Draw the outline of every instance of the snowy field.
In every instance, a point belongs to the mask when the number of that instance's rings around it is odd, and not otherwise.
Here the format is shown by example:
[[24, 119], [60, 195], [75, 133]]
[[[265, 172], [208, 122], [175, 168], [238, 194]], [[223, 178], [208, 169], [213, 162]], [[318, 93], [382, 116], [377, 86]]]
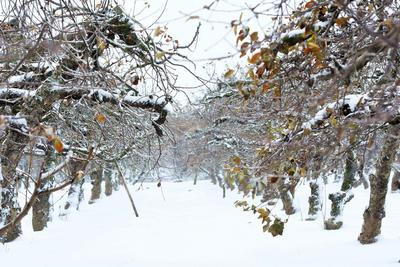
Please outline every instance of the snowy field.
[[[321, 266], [333, 266], [337, 267], [350, 266], [400, 266], [400, 194], [388, 194], [387, 215], [383, 222], [382, 234], [377, 243], [370, 245], [360, 245], [357, 240], [361, 227], [363, 210], [368, 201], [368, 193], [360, 188], [355, 190], [355, 197], [345, 208], [343, 229], [336, 231], [324, 231], [322, 217], [313, 222], [305, 221], [307, 210], [308, 185], [300, 185], [295, 201], [300, 211], [291, 217], [282, 236], [273, 238], [270, 234], [262, 233], [261, 224], [252, 213], [234, 207], [233, 202], [242, 198], [237, 193], [229, 193], [223, 200], [221, 190], [207, 181], [201, 181], [195, 186], [188, 182], [178, 183], [163, 183], [164, 199], [160, 189], [153, 183], [144, 184], [142, 188], [132, 188], [132, 193], [139, 211], [140, 218], [135, 218], [126, 194], [122, 189], [108, 198], [104, 197], [93, 205], [83, 203], [80, 210], [63, 217], [53, 216], [53, 220], [45, 231], [37, 233], [32, 232], [28, 217], [23, 221], [24, 235], [14, 242], [0, 246], [0, 266], [19, 267], [25, 266], [36, 267], [91, 267], [168, 267], [212, 267]], [[63, 204], [58, 201], [54, 213], [59, 214], [59, 205]], [[325, 190], [323, 197], [328, 193], [335, 189], [331, 187]]]

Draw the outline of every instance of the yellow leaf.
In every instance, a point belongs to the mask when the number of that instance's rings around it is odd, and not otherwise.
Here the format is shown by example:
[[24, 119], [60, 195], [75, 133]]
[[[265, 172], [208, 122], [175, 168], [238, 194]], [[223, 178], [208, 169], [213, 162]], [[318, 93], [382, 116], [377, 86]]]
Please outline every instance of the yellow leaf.
[[307, 170], [304, 168], [300, 168], [299, 172], [300, 174], [300, 176], [305, 177], [307, 176]]
[[80, 181], [84, 175], [84, 172], [81, 170], [79, 170], [75, 175], [75, 180]]
[[280, 98], [281, 96], [281, 88], [279, 86], [275, 86], [274, 89], [274, 97], [276, 98]]
[[97, 44], [99, 52], [99, 54], [103, 54], [102, 53], [105, 49], [107, 46], [107, 44], [102, 38], [98, 37], [97, 40]]
[[254, 73], [253, 69], [249, 69], [247, 73], [247, 77], [248, 75], [253, 81], [256, 80], [256, 77]]
[[226, 79], [231, 78], [234, 74], [235, 71], [232, 69], [228, 69], [226, 73], [224, 75], [225, 80]]
[[98, 123], [103, 124], [105, 123], [106, 119], [105, 115], [100, 113], [99, 113], [97, 114], [96, 114], [95, 118]]
[[237, 34], [237, 28], [238, 26], [237, 25], [233, 25], [233, 30], [235, 37]]
[[338, 125], [336, 116], [332, 116], [330, 119], [330, 122], [332, 126], [337, 127]]
[[166, 52], [162, 51], [160, 51], [156, 53], [156, 56], [155, 54], [156, 59], [161, 59], [165, 56]]
[[154, 31], [154, 36], [157, 37], [164, 33], [164, 29], [162, 29], [159, 25]]
[[240, 167], [234, 167], [232, 171], [235, 173], [237, 173], [241, 172], [241, 171]]

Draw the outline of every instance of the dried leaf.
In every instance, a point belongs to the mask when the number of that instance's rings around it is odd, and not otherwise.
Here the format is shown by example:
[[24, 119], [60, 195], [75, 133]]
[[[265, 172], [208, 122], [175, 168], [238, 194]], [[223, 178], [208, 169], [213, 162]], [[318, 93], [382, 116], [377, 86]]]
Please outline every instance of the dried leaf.
[[57, 137], [53, 140], [53, 145], [55, 150], [59, 153], [62, 153], [64, 150], [64, 146], [61, 140]]
[[166, 52], [162, 51], [160, 51], [156, 53], [155, 58], [158, 59], [162, 59], [166, 54]]
[[311, 130], [310, 128], [304, 128], [303, 133], [306, 137], [307, 136], [310, 135], [312, 131]]
[[197, 19], [201, 19], [200, 18], [198, 15], [193, 15], [195, 16], [190, 16], [186, 21]]
[[99, 54], [102, 54], [105, 49], [107, 46], [107, 44], [105, 40], [99, 37], [97, 39], [97, 44], [99, 52]]
[[343, 27], [347, 26], [348, 22], [350, 18], [348, 17], [340, 17], [335, 20], [336, 25], [340, 26], [338, 27]]
[[97, 114], [96, 114], [95, 118], [98, 123], [103, 124], [106, 122], [106, 118], [104, 114], [99, 113]]
[[259, 37], [258, 36], [258, 32], [254, 32], [250, 34], [250, 37], [251, 41], [255, 42], [258, 41]]
[[226, 79], [230, 78], [234, 75], [235, 71], [232, 69], [228, 69], [224, 75], [225, 80]]
[[159, 26], [154, 30], [154, 36], [157, 37], [164, 33], [165, 32], [164, 29]]
[[337, 127], [338, 125], [337, 119], [336, 116], [331, 116], [330, 121], [330, 122], [333, 127]]
[[258, 53], [253, 54], [251, 58], [248, 58], [248, 63], [251, 64], [256, 64], [260, 61], [261, 57], [261, 52], [256, 52]]
[[281, 92], [281, 88], [279, 86], [275, 86], [274, 89], [274, 97], [276, 98], [280, 98], [282, 94]]
[[236, 156], [235, 156], [233, 157], [232, 158], [232, 162], [233, 162], [238, 165], [241, 164], [241, 160], [240, 157]]
[[76, 173], [75, 178], [75, 180], [80, 181], [84, 175], [84, 171], [80, 170]]
[[314, 6], [315, 3], [314, 0], [311, 0], [309, 1], [305, 4], [304, 9], [308, 9]]
[[279, 219], [275, 219], [272, 225], [269, 227], [268, 232], [270, 232], [274, 237], [278, 235], [282, 235], [283, 234], [284, 226], [284, 222], [283, 222]]
[[299, 169], [299, 172], [301, 177], [306, 177], [307, 176], [307, 172], [306, 168], [303, 167]]
[[271, 86], [267, 83], [264, 83], [263, 86], [262, 92], [265, 93], [269, 91], [270, 87]]

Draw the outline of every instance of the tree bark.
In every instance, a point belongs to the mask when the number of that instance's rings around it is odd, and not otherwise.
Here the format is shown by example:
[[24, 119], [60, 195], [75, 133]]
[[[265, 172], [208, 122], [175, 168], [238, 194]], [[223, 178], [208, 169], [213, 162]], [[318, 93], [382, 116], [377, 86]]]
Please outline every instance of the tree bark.
[[310, 221], [316, 220], [318, 213], [319, 212], [321, 208], [320, 193], [320, 187], [317, 181], [311, 181], [309, 184], [311, 190], [311, 194], [309, 198], [309, 207], [308, 216], [307, 220]]
[[91, 173], [90, 177], [91, 177], [92, 188], [91, 193], [91, 198], [89, 202], [90, 205], [100, 198], [101, 192], [101, 184], [103, 177], [103, 168], [101, 165], [97, 165], [95, 170]]
[[112, 179], [112, 173], [111, 164], [107, 164], [105, 170], [104, 174], [105, 186], [105, 195], [108, 196], [112, 195], [113, 190]]
[[399, 145], [399, 140], [400, 129], [398, 125], [390, 125], [380, 154], [376, 164], [376, 175], [370, 174], [370, 196], [369, 205], [364, 212], [363, 217], [364, 220], [361, 232], [358, 238], [359, 242], [363, 244], [367, 244], [376, 242], [376, 237], [380, 234], [381, 230], [382, 219], [385, 217], [385, 211], [384, 207], [388, 188], [389, 177], [391, 172], [392, 164], [394, 162], [396, 153]]
[[279, 179], [278, 189], [280, 197], [282, 201], [284, 210], [287, 215], [290, 215], [295, 213], [296, 211], [293, 205], [293, 196], [291, 195], [290, 188], [291, 188], [290, 183], [286, 182], [287, 179]]
[[344, 205], [349, 202], [354, 196], [352, 193], [341, 192], [337, 192], [335, 193], [329, 194], [328, 198], [332, 202], [330, 215], [332, 216], [329, 219], [324, 221], [324, 226], [326, 230], [335, 230], [340, 229], [343, 224], [342, 217]]
[[87, 163], [85, 160], [72, 159], [70, 162], [69, 167], [70, 176], [73, 177], [73, 181], [69, 190], [68, 195], [68, 199], [64, 207], [64, 210], [68, 210], [71, 206], [74, 206], [77, 210], [79, 209], [79, 205], [81, 201], [83, 198], [83, 191], [82, 186], [84, 181], [83, 176]]
[[46, 226], [47, 228], [47, 223], [50, 219], [50, 201], [49, 203], [50, 194], [44, 194], [39, 196], [38, 196], [32, 207], [32, 226], [34, 231], [42, 231]]
[[355, 158], [354, 153], [350, 148], [346, 154], [345, 171], [344, 169], [343, 179], [340, 191], [335, 193], [329, 194], [328, 198], [332, 201], [331, 207], [330, 218], [324, 221], [324, 226], [326, 230], [336, 230], [341, 228], [343, 224], [342, 217], [344, 207], [354, 196], [349, 190], [352, 188], [355, 181], [355, 175], [357, 170], [357, 166]]
[[[16, 168], [21, 159], [25, 147], [29, 140], [28, 136], [18, 130], [9, 129], [7, 134], [2, 142], [0, 154], [1, 156], [1, 169], [2, 179], [0, 182], [1, 186], [0, 205], [0, 225], [6, 225], [14, 220], [20, 210], [17, 191], [17, 179]], [[4, 233], [0, 235], [0, 242], [11, 242], [21, 235], [22, 231], [20, 223], [17, 223], [11, 227]]]
[[344, 192], [350, 190], [353, 186], [354, 181], [355, 183], [355, 176], [357, 169], [357, 165], [354, 153], [351, 149], [349, 149], [346, 154], [346, 162], [343, 179], [341, 190], [342, 191]]
[[391, 190], [392, 192], [396, 192], [400, 191], [400, 172], [396, 169], [394, 167], [394, 173], [392, 179], [391, 186]]
[[[47, 225], [48, 221], [50, 221], [50, 210], [51, 206], [49, 201], [51, 193], [38, 195], [32, 206], [32, 226], [34, 231], [42, 231]], [[42, 180], [39, 190], [44, 190], [51, 187], [53, 183], [53, 175]], [[45, 160], [44, 167], [49, 169], [51, 166], [50, 151], [47, 151]]]

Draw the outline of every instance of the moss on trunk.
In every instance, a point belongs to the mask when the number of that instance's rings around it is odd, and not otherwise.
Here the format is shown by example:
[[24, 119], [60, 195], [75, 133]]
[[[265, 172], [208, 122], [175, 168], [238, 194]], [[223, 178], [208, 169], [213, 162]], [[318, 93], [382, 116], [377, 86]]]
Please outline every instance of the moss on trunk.
[[393, 162], [399, 145], [398, 137], [400, 133], [400, 129], [398, 125], [394, 125], [389, 128], [382, 148], [376, 164], [376, 175], [372, 174], [370, 176], [370, 188], [371, 186], [369, 205], [364, 212], [363, 217], [364, 220], [361, 232], [358, 238], [361, 244], [367, 244], [376, 242], [376, 237], [380, 234], [382, 221], [385, 216], [385, 211], [384, 207], [388, 188], [388, 184]]

